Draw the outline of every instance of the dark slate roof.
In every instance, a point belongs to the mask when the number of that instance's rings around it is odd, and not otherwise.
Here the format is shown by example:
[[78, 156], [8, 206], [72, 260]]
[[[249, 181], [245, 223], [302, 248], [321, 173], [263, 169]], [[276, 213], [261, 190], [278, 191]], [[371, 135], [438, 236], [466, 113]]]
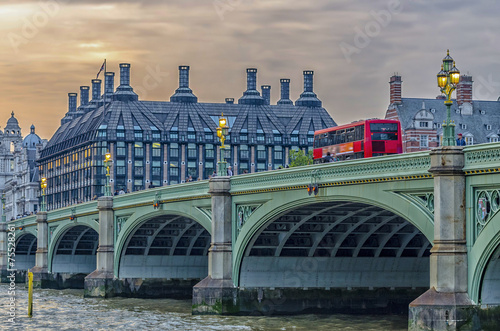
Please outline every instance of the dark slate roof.
[[149, 136], [155, 128], [162, 132], [161, 141], [168, 141], [167, 133], [171, 131], [179, 131], [179, 137], [184, 133], [195, 130], [197, 137], [196, 142], [205, 142], [205, 132], [210, 131], [216, 136], [217, 119], [222, 113], [228, 117], [233, 137], [237, 137], [242, 133], [248, 133], [248, 143], [252, 142], [252, 138], [258, 133], [265, 133], [266, 137], [271, 137], [275, 134], [280, 134], [285, 137], [295, 134], [304, 137], [313, 131], [337, 125], [325, 109], [320, 107], [304, 107], [289, 105], [260, 105], [213, 103], [139, 101], [123, 101], [115, 100], [70, 121], [61, 125], [42, 152], [42, 159], [80, 145], [85, 145], [96, 139], [97, 130], [106, 128], [107, 134], [106, 140], [116, 140], [116, 131], [119, 126], [125, 128], [125, 141], [134, 141], [134, 129], [140, 127], [144, 137]]
[[[488, 142], [488, 136], [492, 134], [500, 134], [500, 101], [472, 101], [472, 115], [463, 115], [460, 107], [454, 99], [451, 108], [451, 118], [455, 123], [455, 133], [472, 134], [474, 138], [474, 144], [484, 143]], [[403, 98], [402, 103], [396, 106], [397, 112], [403, 129], [405, 130], [413, 127], [413, 120], [416, 114], [422, 110], [422, 103], [425, 103], [425, 109], [429, 110], [434, 116], [433, 122], [442, 124], [446, 118], [446, 107], [443, 99]], [[437, 128], [438, 135], [442, 134], [442, 128]], [[461, 124], [467, 125], [466, 129], [461, 129]], [[491, 125], [491, 130], [486, 130], [486, 125]]]

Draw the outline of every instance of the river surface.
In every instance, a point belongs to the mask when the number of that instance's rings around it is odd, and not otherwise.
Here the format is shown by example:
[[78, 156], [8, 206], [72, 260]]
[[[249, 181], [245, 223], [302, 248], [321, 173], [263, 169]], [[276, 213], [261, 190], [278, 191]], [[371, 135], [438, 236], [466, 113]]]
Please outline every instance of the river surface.
[[9, 322], [10, 302], [9, 285], [0, 283], [0, 330], [31, 330], [35, 331], [52, 330], [173, 330], [260, 330], [264, 331], [285, 330], [299, 330], [303, 331], [324, 330], [375, 330], [379, 331], [398, 330], [407, 330], [407, 316], [339, 315], [316, 315], [312, 314], [304, 315], [271, 317], [261, 316], [191, 316], [191, 300], [151, 299], [116, 298], [106, 299], [83, 298], [83, 290], [59, 290], [35, 289], [34, 296], [33, 318], [27, 318], [27, 309], [28, 293], [23, 284], [16, 284], [15, 296], [16, 312], [15, 324]]

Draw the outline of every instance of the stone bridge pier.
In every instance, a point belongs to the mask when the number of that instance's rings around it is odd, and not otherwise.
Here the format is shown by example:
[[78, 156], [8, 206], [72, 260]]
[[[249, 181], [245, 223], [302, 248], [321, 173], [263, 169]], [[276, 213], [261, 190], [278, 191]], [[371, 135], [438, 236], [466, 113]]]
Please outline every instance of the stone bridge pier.
[[468, 294], [468, 266], [466, 232], [465, 190], [464, 155], [461, 147], [444, 147], [431, 151], [431, 167], [429, 171], [434, 174], [434, 190], [435, 202], [434, 225], [434, 244], [431, 250], [430, 263], [430, 289], [411, 303], [409, 307], [409, 330], [479, 330], [479, 307], [472, 302]]

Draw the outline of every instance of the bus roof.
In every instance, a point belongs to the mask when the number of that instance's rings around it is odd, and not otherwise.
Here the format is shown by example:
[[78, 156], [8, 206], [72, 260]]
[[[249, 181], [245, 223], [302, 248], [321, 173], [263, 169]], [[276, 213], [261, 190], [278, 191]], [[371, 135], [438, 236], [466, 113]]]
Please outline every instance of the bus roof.
[[377, 119], [370, 119], [366, 120], [361, 120], [347, 124], [329, 128], [316, 131], [315, 130], [315, 135], [326, 133], [331, 131], [335, 131], [339, 130], [358, 126], [363, 125], [369, 123], [399, 123], [399, 121], [397, 120]]

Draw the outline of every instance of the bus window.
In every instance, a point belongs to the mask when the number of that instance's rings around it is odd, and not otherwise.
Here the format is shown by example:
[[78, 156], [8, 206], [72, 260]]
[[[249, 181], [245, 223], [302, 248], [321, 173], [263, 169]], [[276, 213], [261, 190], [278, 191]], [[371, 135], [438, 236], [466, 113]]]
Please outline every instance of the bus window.
[[388, 133], [376, 132], [371, 134], [371, 139], [374, 140], [398, 140], [398, 136], [397, 133]]
[[371, 132], [396, 132], [398, 131], [398, 127], [397, 123], [370, 123], [370, 128]]
[[355, 127], [355, 139], [356, 141], [360, 140], [364, 140], [364, 125], [360, 125]]

